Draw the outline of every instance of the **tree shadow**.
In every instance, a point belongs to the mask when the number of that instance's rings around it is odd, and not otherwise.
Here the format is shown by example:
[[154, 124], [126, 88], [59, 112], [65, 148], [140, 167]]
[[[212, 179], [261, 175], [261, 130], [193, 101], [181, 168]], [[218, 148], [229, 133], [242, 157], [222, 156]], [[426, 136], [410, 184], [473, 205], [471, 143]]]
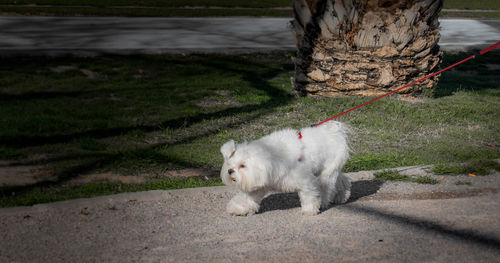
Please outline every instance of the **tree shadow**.
[[361, 198], [373, 195], [377, 193], [384, 183], [383, 181], [377, 180], [364, 180], [360, 181], [352, 182], [350, 199], [349, 197], [347, 203], [351, 203], [356, 201]]
[[[39, 146], [37, 145], [64, 143], [82, 137], [87, 137], [97, 139], [121, 135], [134, 130], [139, 130], [143, 132], [150, 132], [167, 128], [175, 129], [180, 128], [186, 128], [205, 120], [214, 119], [220, 119], [225, 117], [243, 113], [249, 113], [259, 111], [268, 111], [286, 104], [290, 102], [294, 97], [290, 94], [269, 84], [268, 80], [283, 72], [282, 69], [265, 68], [263, 64], [251, 62], [233, 58], [227, 56], [219, 57], [215, 60], [209, 60], [210, 56], [200, 56], [207, 58], [198, 62], [208, 69], [212, 69], [218, 71], [230, 72], [242, 76], [243, 80], [250, 84], [252, 89], [265, 92], [270, 98], [266, 101], [261, 103], [232, 107], [213, 112], [207, 113], [202, 112], [194, 115], [188, 115], [173, 119], [168, 120], [150, 125], [137, 125], [125, 127], [116, 127], [97, 129], [89, 129], [85, 131], [70, 133], [45, 136], [5, 136], [0, 139], [0, 144], [5, 146], [16, 147]], [[90, 92], [96, 92], [96, 90], [88, 91], [62, 92], [32, 93], [13, 95], [5, 95], [5, 99], [31, 99], [35, 96], [42, 98], [51, 98], [59, 96], [76, 96]], [[236, 64], [263, 68], [263, 72], [256, 74], [256, 72], [251, 70], [237, 70], [227, 65]], [[197, 74], [193, 74], [184, 78], [195, 78]]]
[[[225, 129], [239, 127], [245, 123], [256, 119], [266, 114], [272, 113], [275, 108], [287, 104], [292, 100], [293, 96], [284, 90], [279, 89], [270, 84], [269, 80], [273, 78], [278, 74], [283, 72], [284, 69], [266, 68], [264, 64], [223, 56], [213, 60], [205, 59], [200, 62], [208, 69], [227, 72], [240, 75], [244, 81], [250, 84], [251, 89], [263, 91], [269, 99], [260, 103], [226, 108], [215, 112], [203, 113], [180, 117], [152, 125], [107, 128], [103, 129], [93, 129], [81, 132], [46, 136], [17, 136], [6, 138], [0, 138], [0, 144], [13, 147], [26, 147], [69, 142], [78, 138], [89, 138], [93, 139], [104, 138], [121, 135], [133, 130], [139, 130], [143, 132], [151, 132], [168, 128], [175, 129], [186, 128], [206, 120], [215, 120], [244, 113], [245, 117], [221, 122], [212, 128], [197, 132], [193, 135], [181, 135], [173, 141], [156, 143], [139, 149], [130, 150], [126, 153], [140, 156], [145, 153], [162, 147], [183, 144], [217, 133], [221, 128]], [[58, 171], [56, 180], [41, 182], [33, 185], [14, 187], [2, 187], [2, 194], [13, 192], [23, 192], [38, 187], [47, 187], [61, 184], [79, 175], [90, 172], [96, 168], [105, 166], [123, 158], [123, 152], [115, 153], [101, 153], [97, 152], [93, 154], [72, 154], [36, 161], [37, 164], [49, 164], [53, 161], [81, 161], [77, 165]], [[185, 160], [171, 159], [167, 156], [160, 156], [161, 160], [167, 163], [171, 161], [182, 167], [197, 167], [197, 165]], [[253, 70], [242, 70], [234, 69], [230, 65], [235, 63], [261, 68], [258, 74]], [[190, 76], [185, 77], [196, 78], [196, 71]]]
[[[300, 207], [300, 199], [297, 193], [280, 193], [276, 194], [272, 194], [265, 198], [261, 203], [260, 209], [258, 213], [263, 213], [276, 210], [286, 210]], [[351, 188], [351, 195], [347, 203], [352, 203], [363, 197], [369, 196], [375, 194], [380, 188], [383, 184], [383, 181], [375, 180], [364, 180], [362, 181], [353, 182]], [[326, 211], [333, 207], [338, 205], [331, 204], [329, 207], [321, 211], [322, 212]]]
[[470, 243], [474, 243], [495, 249], [500, 251], [500, 241], [497, 237], [485, 235], [472, 230], [453, 229], [452, 227], [424, 219], [417, 219], [409, 216], [399, 215], [392, 213], [384, 212], [374, 208], [366, 207], [354, 204], [349, 204], [341, 208], [346, 209], [358, 214], [363, 214], [368, 215], [405, 227], [411, 227], [457, 239]]
[[[500, 68], [498, 68], [498, 61], [500, 61], [500, 52], [492, 52], [482, 56], [477, 55], [475, 59], [470, 60], [465, 63], [442, 73], [437, 86], [433, 94], [435, 98], [450, 96], [457, 91], [474, 92], [487, 92], [499, 87], [500, 75]], [[443, 57], [441, 68], [444, 68], [464, 59], [472, 55], [471, 54], [461, 53], [454, 54], [450, 53], [446, 53]], [[490, 95], [498, 96], [495, 92]]]

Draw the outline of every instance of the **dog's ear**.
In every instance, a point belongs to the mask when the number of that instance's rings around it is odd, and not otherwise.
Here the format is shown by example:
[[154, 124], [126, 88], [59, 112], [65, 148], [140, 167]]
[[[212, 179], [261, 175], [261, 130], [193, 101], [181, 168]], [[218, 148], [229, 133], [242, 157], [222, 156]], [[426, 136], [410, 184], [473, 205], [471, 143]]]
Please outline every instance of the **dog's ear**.
[[227, 159], [235, 152], [236, 148], [236, 144], [234, 140], [230, 140], [223, 145], [220, 150], [225, 160]]

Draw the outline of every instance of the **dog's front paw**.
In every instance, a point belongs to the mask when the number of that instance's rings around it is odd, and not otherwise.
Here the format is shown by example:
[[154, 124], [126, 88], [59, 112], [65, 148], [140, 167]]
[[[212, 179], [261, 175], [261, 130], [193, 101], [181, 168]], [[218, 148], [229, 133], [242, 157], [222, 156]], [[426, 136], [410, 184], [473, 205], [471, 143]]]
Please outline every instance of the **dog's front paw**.
[[319, 209], [315, 210], [306, 210], [302, 209], [301, 214], [302, 212], [302, 215], [310, 216], [314, 216], [318, 214], [319, 213]]
[[319, 206], [309, 205], [302, 207], [301, 212], [304, 215], [313, 216], [318, 214], [319, 212]]
[[239, 203], [232, 200], [228, 203], [226, 211], [230, 214], [237, 216], [245, 216], [254, 214], [257, 212], [259, 208], [257, 204], [251, 205], [253, 204], [245, 203]]

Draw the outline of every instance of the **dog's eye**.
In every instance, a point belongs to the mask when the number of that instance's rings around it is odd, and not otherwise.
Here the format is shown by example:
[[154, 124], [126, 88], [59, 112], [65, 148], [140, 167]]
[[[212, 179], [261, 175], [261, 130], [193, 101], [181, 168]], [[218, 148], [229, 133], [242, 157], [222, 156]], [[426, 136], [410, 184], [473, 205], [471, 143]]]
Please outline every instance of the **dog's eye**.
[[241, 168], [245, 168], [246, 166], [244, 164], [240, 164], [239, 166], [240, 170]]

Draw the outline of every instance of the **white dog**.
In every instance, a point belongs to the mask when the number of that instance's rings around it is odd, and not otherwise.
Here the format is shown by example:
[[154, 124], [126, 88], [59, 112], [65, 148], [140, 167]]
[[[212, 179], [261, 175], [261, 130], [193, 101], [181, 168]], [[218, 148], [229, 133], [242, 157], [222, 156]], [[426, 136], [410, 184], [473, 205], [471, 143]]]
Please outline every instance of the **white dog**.
[[221, 178], [225, 185], [237, 185], [241, 191], [227, 204], [227, 212], [233, 215], [250, 215], [258, 212], [260, 203], [269, 191], [298, 192], [301, 204], [302, 213], [308, 215], [315, 215], [319, 213], [320, 207], [325, 208], [332, 202], [337, 204], [346, 202], [350, 195], [351, 182], [341, 171], [349, 156], [349, 150], [347, 136], [350, 128], [339, 122], [331, 121], [322, 125], [303, 129], [300, 134], [296, 130], [288, 129], [278, 131], [254, 141], [237, 144], [232, 140], [224, 144], [221, 148], [224, 161], [221, 171]]

